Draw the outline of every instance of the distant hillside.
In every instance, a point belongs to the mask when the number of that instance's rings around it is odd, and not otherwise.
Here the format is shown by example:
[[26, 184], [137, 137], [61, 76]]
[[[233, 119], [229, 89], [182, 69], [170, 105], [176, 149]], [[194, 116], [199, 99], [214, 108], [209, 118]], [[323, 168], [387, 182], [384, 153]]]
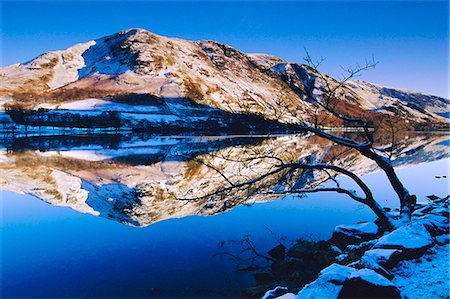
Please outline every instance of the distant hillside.
[[[191, 41], [160, 36], [142, 29], [128, 29], [115, 34], [73, 46], [65, 50], [45, 53], [30, 61], [1, 68], [0, 73], [2, 104], [8, 111], [41, 109], [40, 114], [18, 115], [22, 122], [37, 125], [61, 126], [60, 118], [65, 118], [74, 113], [72, 125], [79, 125], [79, 119], [99, 116], [106, 112], [117, 113], [121, 126], [146, 129], [171, 125], [182, 129], [187, 127], [222, 128], [229, 125], [226, 120], [234, 124], [244, 117], [253, 115], [246, 126], [266, 120], [290, 124], [300, 124], [311, 123], [316, 110], [307, 92], [312, 90], [315, 96], [322, 97], [325, 77], [309, 66], [287, 62], [279, 58], [264, 54], [246, 54], [227, 45], [212, 41]], [[339, 109], [353, 116], [361, 116], [371, 119], [380, 119], [387, 114], [392, 114], [418, 128], [446, 127], [448, 121], [434, 112], [448, 112], [449, 103], [447, 99], [381, 87], [355, 80], [344, 87], [338, 99]], [[332, 117], [327, 119], [326, 126], [343, 126], [342, 122]], [[240, 119], [231, 121], [237, 114]], [[331, 84], [337, 84], [330, 77]], [[63, 113], [64, 117], [56, 115]]]

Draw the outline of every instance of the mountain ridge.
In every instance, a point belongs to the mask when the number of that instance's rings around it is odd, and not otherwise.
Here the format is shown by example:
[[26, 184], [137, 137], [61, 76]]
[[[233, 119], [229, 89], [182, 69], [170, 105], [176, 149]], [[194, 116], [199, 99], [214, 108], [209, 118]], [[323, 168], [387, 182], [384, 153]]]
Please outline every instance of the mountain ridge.
[[[95, 98], [113, 97], [125, 94], [146, 94], [165, 99], [186, 98], [196, 103], [231, 113], [260, 115], [265, 118], [282, 122], [298, 124], [310, 123], [315, 110], [314, 105], [308, 98], [308, 87], [318, 97], [323, 95], [324, 82], [319, 78], [328, 78], [334, 85], [336, 81], [303, 64], [291, 63], [269, 54], [247, 54], [227, 45], [214, 41], [192, 41], [161, 36], [140, 28], [132, 28], [108, 36], [75, 45], [64, 50], [47, 52], [23, 64], [16, 64], [1, 68], [0, 75], [2, 102], [17, 103], [36, 109], [44, 105], [53, 109], [57, 108], [59, 102], [74, 101], [67, 96], [68, 91], [78, 91], [78, 99], [89, 99], [94, 91]], [[425, 100], [417, 101], [419, 93], [409, 94], [396, 89], [387, 94], [385, 89], [378, 89], [372, 85], [352, 81], [343, 87], [343, 96], [339, 99], [349, 111], [355, 110], [358, 114], [377, 115], [392, 114], [424, 126], [446, 123], [446, 119], [434, 113], [449, 111], [450, 102], [446, 99], [425, 96]], [[385, 99], [382, 101], [375, 101], [378, 92]], [[49, 100], [55, 93], [59, 99]], [[426, 99], [434, 102], [427, 104]]]

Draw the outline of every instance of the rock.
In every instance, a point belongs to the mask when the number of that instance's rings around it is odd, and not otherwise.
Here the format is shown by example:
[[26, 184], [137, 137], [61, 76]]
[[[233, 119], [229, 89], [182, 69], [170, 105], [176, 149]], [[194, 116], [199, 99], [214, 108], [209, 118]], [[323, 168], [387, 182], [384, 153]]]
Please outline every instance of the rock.
[[440, 236], [435, 237], [436, 243], [441, 246], [446, 245], [450, 243], [450, 236], [449, 234], [445, 234]]
[[429, 213], [434, 214], [446, 217], [447, 219], [449, 216], [449, 209], [445, 207], [439, 207], [434, 209]]
[[439, 197], [433, 194], [432, 195], [426, 196], [428, 198], [433, 201], [440, 199]]
[[289, 249], [287, 253], [288, 256], [293, 258], [300, 259], [304, 264], [303, 268], [307, 268], [311, 270], [317, 274], [320, 270], [334, 262], [335, 258], [338, 254], [335, 250], [331, 248], [329, 243], [325, 241], [314, 242], [298, 240], [296, 244]]
[[428, 231], [432, 236], [436, 236], [444, 234], [448, 234], [449, 226], [449, 222], [448, 218], [440, 215], [430, 214], [428, 214], [428, 215], [420, 217], [416, 220], [416, 223], [420, 223], [423, 224]]
[[289, 292], [288, 288], [279, 286], [275, 287], [277, 288], [267, 291], [261, 299], [268, 299], [279, 298], [279, 296], [281, 296]]
[[401, 298], [400, 292], [397, 287], [388, 280], [382, 276], [371, 270], [367, 269], [362, 269], [352, 273], [350, 278], [344, 282], [341, 290], [337, 298]]
[[390, 280], [394, 279], [394, 275], [376, 262], [375, 260], [369, 257], [365, 256], [363, 256], [360, 260], [350, 264], [347, 266], [352, 267], [358, 269], [362, 269], [367, 268], [365, 269], [370, 269]]
[[306, 268], [303, 266], [305, 266], [304, 262], [299, 260], [278, 260], [274, 262], [273, 262], [271, 266], [271, 271], [273, 275], [276, 279], [284, 279], [288, 278], [291, 274], [301, 269]]
[[314, 258], [314, 257], [318, 252], [323, 251], [325, 247], [329, 247], [328, 246], [325, 242], [313, 242], [300, 240], [288, 250], [287, 255], [291, 257], [296, 258], [307, 260]]
[[253, 274], [254, 280], [255, 278], [256, 285], [259, 285], [268, 284], [273, 281], [274, 278], [271, 272], [269, 271], [266, 271], [262, 272], [258, 272]]
[[331, 242], [341, 248], [345, 248], [348, 244], [359, 244], [365, 241], [371, 240], [379, 236], [379, 227], [375, 223], [369, 222], [365, 222], [352, 225], [340, 225], [336, 227], [331, 238]]
[[427, 213], [431, 211], [433, 208], [433, 206], [431, 205], [427, 205], [425, 206], [415, 210], [412, 214], [412, 216], [423, 216]]
[[333, 277], [332, 281], [339, 282], [344, 282], [355, 269], [349, 267], [336, 264], [333, 264], [328, 267], [322, 270], [319, 274], [319, 276], [333, 276]]
[[353, 271], [357, 271], [354, 269], [349, 267], [336, 264], [333, 264], [321, 271], [318, 278], [314, 281], [306, 286], [298, 293], [297, 298], [305, 299], [324, 298], [337, 298], [342, 288], [343, 283], [348, 279]]
[[395, 249], [373, 249], [365, 252], [363, 259], [365, 258], [367, 259], [371, 259], [384, 268], [389, 270], [393, 268], [401, 259], [401, 250]]
[[340, 298], [374, 298], [374, 296], [381, 298], [400, 298], [400, 293], [396, 287], [386, 278], [369, 269], [363, 269], [359, 270], [346, 266], [333, 264], [320, 272], [319, 277], [313, 282], [307, 285], [298, 293], [297, 298], [311, 298], [325, 298], [329, 299]]
[[414, 222], [407, 225], [403, 226], [384, 236], [380, 238], [376, 244], [374, 245], [373, 249], [397, 249], [401, 250], [401, 259], [411, 259], [419, 257], [429, 248], [432, 247], [434, 242], [432, 237], [428, 231], [423, 224]]
[[340, 263], [345, 265], [359, 260], [364, 254], [365, 252], [373, 247], [378, 240], [371, 240], [362, 243], [358, 245], [349, 245], [345, 248], [344, 253], [344, 254], [339, 255], [336, 259]]
[[269, 255], [276, 260], [283, 260], [285, 257], [286, 249], [284, 245], [282, 244], [279, 245], [273, 248], [269, 251], [268, 252]]
[[337, 254], [342, 254], [343, 252], [339, 247], [335, 246], [330, 246], [331, 251], [332, 250]]
[[287, 293], [279, 297], [276, 297], [276, 299], [296, 299], [297, 297], [297, 296], [291, 293]]
[[336, 261], [340, 264], [347, 264], [352, 261], [351, 260], [348, 255], [349, 254], [342, 253], [344, 254], [341, 254], [336, 257]]
[[302, 268], [304, 269], [299, 269], [291, 274], [287, 279], [290, 282], [296, 285], [304, 286], [317, 278], [318, 272], [321, 269], [316, 269]]
[[450, 199], [450, 195], [447, 195], [447, 196], [441, 199], [440, 202], [444, 203], [445, 204], [443, 205], [448, 207], [448, 204]]
[[266, 292], [270, 287], [269, 285], [261, 285], [259, 286], [247, 288], [242, 291], [241, 298], [261, 298]]

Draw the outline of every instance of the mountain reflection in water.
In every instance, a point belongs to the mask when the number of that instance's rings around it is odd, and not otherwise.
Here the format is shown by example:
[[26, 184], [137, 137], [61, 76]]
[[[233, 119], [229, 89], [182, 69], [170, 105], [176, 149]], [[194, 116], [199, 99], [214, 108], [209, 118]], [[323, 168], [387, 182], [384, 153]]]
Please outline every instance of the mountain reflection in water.
[[[221, 255], [223, 241], [251, 238], [259, 252], [266, 252], [278, 243], [268, 229], [292, 243], [298, 238], [328, 239], [336, 225], [375, 219], [373, 213], [367, 208], [343, 195], [318, 193], [299, 199], [291, 195], [280, 199], [235, 193], [194, 202], [178, 200], [174, 197], [206, 194], [226, 185], [224, 179], [214, 170], [198, 162], [211, 163], [232, 179], [247, 178], [266, 171], [273, 162], [266, 159], [252, 160], [251, 164], [244, 161], [256, 156], [278, 157], [287, 160], [313, 159], [338, 163], [362, 175], [384, 206], [397, 207], [394, 194], [388, 190], [383, 173], [370, 173], [377, 168], [354, 153], [309, 135], [192, 137], [116, 135], [96, 136], [75, 136], [33, 137], [14, 139], [7, 136], [0, 139], [3, 148], [0, 153], [0, 187], [0, 195], [3, 213], [0, 228], [2, 238], [1, 281], [1, 297], [68, 298], [81, 297], [120, 298], [174, 298], [178, 297], [237, 298], [245, 288], [256, 286], [251, 273], [237, 271], [236, 261], [225, 255]], [[396, 166], [412, 166], [398, 168], [399, 176], [421, 201], [432, 192], [445, 197], [448, 188], [447, 180], [442, 178], [448, 171], [448, 136], [435, 134], [415, 134], [402, 137], [396, 152]], [[272, 177], [263, 184], [280, 187], [295, 180], [306, 186], [316, 184], [323, 179], [320, 175], [297, 173], [287, 177]], [[244, 254], [241, 247], [225, 249], [235, 255]], [[256, 201], [267, 201], [263, 204], [243, 204]], [[343, 178], [342, 184], [350, 183]]]
[[[228, 184], [225, 177], [239, 181], [251, 179], [270, 170], [275, 158], [294, 162], [307, 159], [317, 162], [332, 162], [350, 169], [360, 175], [376, 171], [376, 165], [352, 151], [335, 145], [328, 141], [308, 134], [298, 135], [256, 136], [218, 136], [214, 137], [180, 136], [95, 135], [63, 136], [42, 136], [1, 139], [0, 165], [2, 169], [0, 189], [29, 194], [55, 206], [67, 206], [77, 211], [103, 217], [134, 226], [143, 227], [161, 220], [196, 215], [215, 215], [248, 202], [275, 200], [276, 196], [266, 197], [243, 192], [215, 196], [193, 201], [179, 200], [213, 193]], [[438, 160], [449, 156], [447, 135], [431, 134], [412, 134], [403, 138], [396, 148], [394, 165], [398, 166]], [[293, 183], [303, 186], [314, 186], [323, 180], [322, 174], [305, 171], [269, 177], [258, 184], [274, 188]]]

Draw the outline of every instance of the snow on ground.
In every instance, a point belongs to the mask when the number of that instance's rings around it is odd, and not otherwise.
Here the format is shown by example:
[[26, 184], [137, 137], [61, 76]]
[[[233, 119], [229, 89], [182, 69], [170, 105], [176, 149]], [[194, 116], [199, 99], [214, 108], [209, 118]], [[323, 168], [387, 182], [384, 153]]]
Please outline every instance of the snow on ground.
[[[74, 151], [70, 151], [56, 152], [63, 157], [74, 158], [89, 161], [98, 161], [105, 160], [111, 157], [104, 155], [103, 155], [94, 151], [80, 150], [72, 150]], [[56, 153], [54, 152], [52, 151], [52, 153]]]
[[395, 277], [392, 282], [400, 289], [401, 293], [406, 299], [437, 298], [449, 298], [450, 294], [448, 278], [449, 278], [449, 256], [449, 244], [442, 246], [437, 246], [432, 249], [433, 253], [427, 254], [416, 260], [404, 261], [400, 262], [393, 270]]
[[179, 117], [177, 111], [183, 109], [195, 114], [196, 112], [205, 110], [187, 105], [172, 103], [168, 103], [167, 107], [170, 107], [170, 112], [164, 111], [161, 107], [149, 105], [131, 105], [100, 99], [90, 98], [90, 99], [68, 102], [57, 104], [52, 104], [44, 103], [37, 106], [36, 109], [42, 108], [51, 110], [48, 114], [57, 113], [66, 113], [77, 114], [81, 116], [100, 116], [102, 112], [115, 111], [119, 112], [122, 119], [135, 123], [142, 121], [145, 121], [157, 123], [168, 123], [177, 122], [182, 120], [195, 122], [202, 121], [206, 121], [210, 118], [207, 116], [197, 116]]
[[156, 112], [160, 111], [160, 108], [154, 106], [146, 105], [131, 105], [100, 99], [92, 98], [87, 99], [69, 102], [65, 102], [60, 104], [54, 104], [44, 103], [37, 106], [37, 108], [53, 109], [82, 110], [107, 111], [137, 112]]
[[161, 114], [138, 113], [131, 113], [125, 112], [127, 113], [121, 113], [121, 118], [123, 119], [127, 119], [131, 121], [140, 121], [159, 122], [173, 122], [180, 121], [181, 119], [175, 115]]
[[53, 74], [51, 79], [48, 83], [49, 87], [53, 89], [63, 86], [67, 84], [75, 81], [79, 79], [79, 70], [85, 66], [85, 60], [83, 54], [91, 47], [96, 44], [94, 41], [89, 41], [89, 42], [77, 44], [63, 51], [55, 51], [54, 54], [58, 57], [56, 65], [53, 68]]

